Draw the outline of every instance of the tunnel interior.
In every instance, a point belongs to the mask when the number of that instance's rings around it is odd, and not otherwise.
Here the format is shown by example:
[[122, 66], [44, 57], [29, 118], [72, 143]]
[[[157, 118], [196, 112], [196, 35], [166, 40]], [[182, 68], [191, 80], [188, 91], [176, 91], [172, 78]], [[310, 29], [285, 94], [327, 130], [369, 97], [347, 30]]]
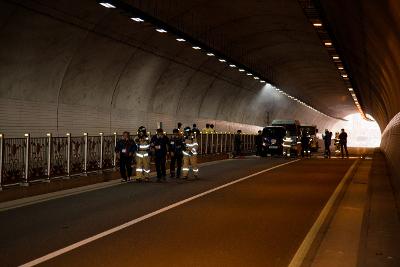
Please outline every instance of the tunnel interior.
[[[216, 51], [261, 73], [266, 83], [240, 72], [215, 56], [209, 56], [204, 49], [194, 49], [190, 43], [177, 41], [176, 35], [156, 31], [154, 25], [134, 21], [115, 8], [106, 8], [95, 1], [86, 0], [73, 4], [68, 0], [52, 1], [45, 0], [33, 1], [1, 0], [0, 5], [0, 109], [0, 130], [5, 136], [18, 137], [29, 131], [34, 137], [50, 133], [56, 136], [63, 136], [68, 132], [76, 136], [86, 132], [94, 134], [120, 132], [126, 129], [133, 131], [142, 124], [153, 132], [161, 121], [166, 131], [171, 131], [178, 120], [189, 126], [196, 122], [201, 128], [207, 122], [214, 123], [218, 131], [233, 131], [240, 129], [253, 133], [267, 125], [274, 119], [297, 119], [304, 124], [317, 125], [319, 129], [332, 129], [345, 123], [346, 118], [357, 111], [350, 93], [329, 54], [316, 33], [315, 27], [307, 18], [298, 1], [215, 1], [150, 1], [130, 0], [125, 3], [207, 44]], [[399, 14], [400, 6], [398, 1], [377, 2], [320, 0], [315, 2], [346, 69], [352, 82], [363, 111], [375, 118], [381, 132], [382, 140], [380, 144], [394, 174], [399, 175], [400, 170], [396, 163], [400, 161], [399, 144], [400, 106], [399, 73], [400, 59]], [[380, 138], [375, 125], [373, 129], [375, 140]], [[378, 146], [378, 141], [371, 146]]]

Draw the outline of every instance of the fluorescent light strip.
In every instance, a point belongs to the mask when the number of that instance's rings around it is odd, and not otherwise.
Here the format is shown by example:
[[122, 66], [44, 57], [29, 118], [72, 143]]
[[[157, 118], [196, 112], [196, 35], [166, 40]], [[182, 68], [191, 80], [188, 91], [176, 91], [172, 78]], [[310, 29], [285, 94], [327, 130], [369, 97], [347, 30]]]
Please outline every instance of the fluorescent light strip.
[[186, 40], [182, 38], [177, 38], [176, 41], [181, 42], [185, 42]]
[[159, 28], [155, 30], [158, 32], [161, 33], [166, 33], [167, 31], [163, 29]]
[[226, 60], [224, 59], [219, 59], [220, 62], [226, 62]]
[[216, 56], [212, 53], [207, 53], [207, 56]]
[[104, 7], [109, 8], [115, 8], [115, 6], [109, 3], [105, 2], [100, 2], [102, 3], [98, 3]]
[[133, 17], [130, 19], [136, 22], [144, 22], [144, 20], [138, 17]]
[[247, 76], [252, 76], [254, 74], [248, 73], [247, 72]]
[[237, 66], [233, 64], [230, 64], [229, 67], [234, 68]]
[[244, 72], [246, 70], [242, 69], [237, 70], [240, 72]]
[[200, 50], [201, 48], [197, 46], [193, 46], [192, 48], [196, 50]]

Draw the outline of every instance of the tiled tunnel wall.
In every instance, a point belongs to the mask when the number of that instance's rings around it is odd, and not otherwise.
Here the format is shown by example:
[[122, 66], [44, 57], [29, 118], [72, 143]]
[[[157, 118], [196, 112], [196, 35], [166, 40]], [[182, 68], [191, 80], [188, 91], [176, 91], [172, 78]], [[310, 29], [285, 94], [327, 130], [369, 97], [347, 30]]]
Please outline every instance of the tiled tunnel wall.
[[270, 86], [263, 86], [260, 82], [239, 73], [202, 52], [176, 42], [174, 38], [156, 32], [152, 29], [144, 29], [117, 15], [100, 16], [92, 10], [76, 10], [84, 16], [65, 13], [27, 1], [0, 1], [0, 59], [0, 131], [7, 136], [20, 136], [26, 132], [39, 136], [49, 132], [56, 136], [69, 132], [75, 135], [84, 132], [91, 134], [119, 132], [127, 129], [133, 131], [143, 124], [153, 132], [158, 122], [162, 122], [165, 130], [170, 131], [179, 120], [188, 126], [196, 122], [201, 129], [206, 122], [214, 123], [218, 131], [233, 131], [237, 129], [254, 132], [274, 119], [297, 119], [306, 124], [317, 124], [321, 129], [336, 123], [335, 119], [328, 118], [301, 105], [276, 91]]

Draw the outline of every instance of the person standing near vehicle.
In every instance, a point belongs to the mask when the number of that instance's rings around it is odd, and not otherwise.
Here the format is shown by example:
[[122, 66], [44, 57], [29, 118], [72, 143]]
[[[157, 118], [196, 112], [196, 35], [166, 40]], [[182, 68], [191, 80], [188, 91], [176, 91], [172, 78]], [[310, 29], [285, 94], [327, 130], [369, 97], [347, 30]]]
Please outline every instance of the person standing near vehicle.
[[200, 130], [198, 129], [196, 124], [193, 124], [192, 128], [192, 132], [196, 135], [196, 137], [200, 136]]
[[261, 156], [262, 146], [263, 141], [262, 138], [262, 131], [260, 130], [259, 129], [258, 134], [259, 135], [255, 136], [256, 155], [258, 156]]
[[325, 149], [325, 157], [330, 158], [331, 158], [331, 153], [330, 148], [332, 136], [332, 132], [329, 132], [328, 129], [325, 129], [325, 135], [323, 137]]
[[339, 139], [340, 149], [342, 157], [343, 160], [344, 156], [344, 151], [345, 149], [347, 159], [349, 157], [348, 153], [347, 144], [347, 138], [348, 136], [344, 129], [341, 129], [341, 133], [339, 135]]
[[124, 133], [123, 131], [123, 139], [118, 141], [116, 145], [115, 151], [119, 159], [120, 169], [120, 173], [122, 181], [127, 181], [131, 179], [132, 173], [132, 164], [133, 154], [136, 152], [137, 148], [135, 142], [134, 142], [130, 139], [130, 135], [129, 132], [125, 131]]
[[307, 157], [311, 157], [310, 144], [310, 137], [308, 132], [306, 131], [305, 130], [302, 134], [301, 139], [301, 155], [303, 158], [306, 154]]
[[157, 128], [157, 134], [153, 136], [151, 142], [151, 146], [154, 152], [156, 166], [157, 176], [157, 182], [166, 181], [166, 158], [168, 150], [169, 141], [168, 137], [164, 134], [163, 129], [159, 128], [158, 130]]
[[170, 166], [170, 177], [173, 178], [175, 177], [175, 163], [176, 165], [176, 178], [180, 179], [181, 172], [183, 155], [184, 141], [178, 129], [174, 129], [173, 131], [173, 135], [170, 140], [169, 143], [169, 151], [171, 159]]

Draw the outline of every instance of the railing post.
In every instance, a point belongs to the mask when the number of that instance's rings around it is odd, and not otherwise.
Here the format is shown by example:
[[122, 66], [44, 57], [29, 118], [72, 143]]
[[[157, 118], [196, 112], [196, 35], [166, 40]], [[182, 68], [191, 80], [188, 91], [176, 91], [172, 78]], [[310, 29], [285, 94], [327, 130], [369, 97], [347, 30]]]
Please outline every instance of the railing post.
[[0, 191], [2, 191], [2, 187], [3, 179], [2, 181], [3, 175], [3, 161], [4, 145], [4, 135], [2, 134], [0, 134]]
[[31, 134], [27, 133], [24, 135], [25, 137], [26, 146], [25, 151], [25, 160], [24, 158], [25, 166], [24, 181], [20, 184], [23, 186], [29, 186], [29, 165], [30, 147], [30, 135]]
[[210, 134], [206, 133], [206, 139], [205, 150], [205, 154], [208, 154], [208, 145], [209, 141], [208, 143], [209, 139], [209, 135]]
[[211, 133], [211, 144], [210, 149], [211, 147], [210, 151], [210, 154], [213, 154], [214, 152], [214, 133]]
[[216, 139], [215, 148], [215, 153], [217, 154], [218, 153], [219, 139], [219, 135], [217, 131], [215, 134]]
[[87, 169], [88, 153], [88, 134], [86, 133], [84, 133], [84, 166], [83, 170], [86, 175], [87, 173]]
[[223, 151], [223, 140], [222, 142], [223, 138], [222, 140], [223, 136], [223, 132], [221, 132], [220, 135], [220, 152], [222, 155]]
[[69, 133], [66, 134], [67, 138], [67, 177], [70, 177], [71, 172], [70, 167], [71, 169], [71, 134]]
[[227, 141], [227, 132], [225, 132], [224, 148], [224, 151], [226, 154], [227, 150], [227, 145], [226, 147]]
[[52, 135], [51, 133], [47, 133], [48, 142], [47, 161], [47, 177], [46, 181], [49, 182], [50, 182], [51, 172], [51, 160], [52, 142]]
[[203, 154], [203, 134], [204, 133], [200, 132], [200, 154]]
[[103, 168], [103, 146], [104, 138], [103, 133], [99, 133], [100, 137], [100, 156], [99, 167], [101, 171]]
[[116, 154], [115, 150], [117, 143], [117, 134], [118, 133], [114, 132], [114, 150], [113, 165], [115, 169], [116, 167], [117, 153]]

